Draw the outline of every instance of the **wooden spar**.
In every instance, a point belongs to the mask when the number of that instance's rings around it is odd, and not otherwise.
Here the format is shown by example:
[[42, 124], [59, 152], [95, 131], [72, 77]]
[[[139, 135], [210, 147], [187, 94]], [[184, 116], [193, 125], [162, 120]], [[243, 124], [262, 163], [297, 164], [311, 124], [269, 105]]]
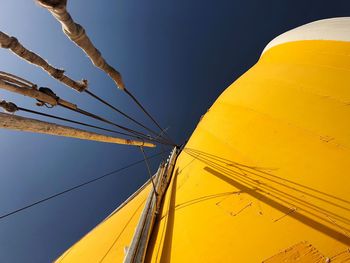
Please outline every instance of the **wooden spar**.
[[109, 75], [113, 80], [119, 89], [124, 90], [125, 86], [122, 80], [121, 74], [105, 61], [100, 52], [93, 44], [87, 35], [83, 27], [75, 22], [67, 11], [66, 6], [68, 0], [37, 0], [38, 4], [45, 8], [61, 23], [63, 32], [78, 46], [85, 52], [95, 66], [99, 68]]
[[[87, 35], [84, 28], [80, 25], [74, 22], [71, 16], [68, 12], [66, 7], [67, 5], [67, 0], [35, 0], [38, 4], [45, 8], [61, 23], [63, 32], [78, 46], [87, 54], [91, 61], [94, 65], [102, 70], [112, 78], [118, 88], [125, 92], [138, 106], [154, 123], [162, 132], [163, 130], [159, 123], [152, 116], [142, 105], [134, 95], [126, 88], [121, 75], [118, 71], [109, 64], [106, 61], [101, 54], [101, 53], [93, 44]], [[167, 140], [172, 144], [175, 145], [175, 143], [165, 134], [167, 138], [164, 139]]]
[[55, 68], [51, 65], [44, 59], [35, 53], [27, 49], [14, 37], [9, 36], [6, 34], [0, 31], [0, 47], [10, 49], [14, 53], [23, 59], [31, 63], [40, 67], [53, 77], [66, 85], [80, 92], [87, 88], [87, 80], [77, 81], [74, 80], [64, 74], [64, 70]]
[[16, 93], [33, 98], [39, 100], [46, 102], [53, 106], [57, 105], [57, 101], [52, 97], [48, 95], [38, 91], [37, 89], [33, 88], [29, 88], [18, 86], [17, 85], [6, 82], [1, 79], [0, 80], [0, 88], [12, 92]]
[[7, 72], [1, 71], [0, 72], [0, 78], [1, 78], [6, 81], [22, 86], [24, 86], [28, 88], [33, 88], [37, 86], [33, 83], [20, 77]]
[[[37, 89], [37, 86], [33, 84], [30, 86], [23, 82], [27, 81], [14, 75], [9, 74], [5, 72], [0, 71], [0, 89], [3, 88], [3, 89], [21, 94], [25, 96], [29, 96], [38, 100], [37, 106], [42, 106], [45, 104], [49, 104], [53, 106], [59, 105], [65, 107], [89, 117], [100, 120], [101, 121], [110, 124], [134, 134], [140, 139], [137, 135], [144, 137], [148, 136], [141, 133], [122, 126], [112, 122], [99, 116], [83, 110], [76, 105], [70, 102], [64, 100], [60, 98], [52, 91], [48, 88], [44, 88], [44, 87]], [[128, 136], [133, 136], [132, 134]]]
[[0, 113], [0, 128], [29, 132], [45, 134], [68, 137], [94, 141], [119, 144], [150, 147], [155, 147], [155, 145], [151, 143], [140, 141], [126, 139], [99, 134], [75, 128], [70, 127], [47, 122], [29, 118], [14, 115], [6, 113]]
[[72, 109], [77, 109], [77, 106], [74, 104], [59, 98], [57, 99], [43, 92], [42, 92], [35, 88], [31, 88], [19, 86], [15, 84], [2, 80], [3, 76], [0, 76], [0, 88], [12, 92], [16, 93], [36, 99], [49, 104], [53, 106], [60, 104]]

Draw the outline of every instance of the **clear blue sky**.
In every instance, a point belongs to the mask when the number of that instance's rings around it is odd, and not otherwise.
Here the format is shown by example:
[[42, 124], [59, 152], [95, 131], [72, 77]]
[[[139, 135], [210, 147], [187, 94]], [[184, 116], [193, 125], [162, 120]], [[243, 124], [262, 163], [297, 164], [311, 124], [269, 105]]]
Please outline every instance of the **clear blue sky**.
[[[110, 63], [122, 73], [127, 86], [143, 103], [162, 125], [169, 128], [169, 133], [180, 144], [189, 137], [200, 117], [226, 87], [256, 62], [265, 45], [275, 36], [299, 25], [319, 19], [338, 16], [350, 16], [350, 2], [346, 0], [341, 1], [309, 0], [272, 0], [268, 1], [254, 0], [158, 0], [142, 1], [96, 0], [92, 1], [70, 0], [68, 8], [74, 19], [85, 27], [89, 36]], [[142, 155], [137, 148], [10, 131], [0, 130], [0, 215], [140, 159]], [[0, 262], [51, 262], [111, 212], [147, 179], [146, 167], [142, 164], [133, 168], [4, 219], [0, 221]], [[126, 96], [116, 88], [108, 77], [93, 66], [83, 53], [66, 38], [56, 20], [45, 10], [28, 0], [0, 0], [0, 30], [17, 37], [26, 47], [40, 54], [53, 65], [65, 69], [67, 74], [78, 80], [87, 78], [90, 84], [89, 89], [139, 119], [151, 124]], [[50, 86], [60, 97], [69, 99], [84, 108], [131, 127], [127, 121], [85, 95], [71, 90], [52, 79], [40, 69], [24, 62], [7, 50], [0, 50], [0, 70], [14, 73], [42, 86]], [[12, 101], [21, 106], [99, 124], [58, 108], [49, 110], [37, 108], [33, 100], [5, 92], [0, 89], [0, 98]], [[160, 159], [152, 160], [152, 168], [154, 172]], [[150, 155], [161, 150], [146, 151]]]

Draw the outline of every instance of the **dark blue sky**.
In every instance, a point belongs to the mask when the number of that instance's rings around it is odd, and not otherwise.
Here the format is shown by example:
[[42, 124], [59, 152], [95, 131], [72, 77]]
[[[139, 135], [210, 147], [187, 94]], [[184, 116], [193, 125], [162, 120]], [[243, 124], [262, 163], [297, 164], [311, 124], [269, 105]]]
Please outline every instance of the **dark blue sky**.
[[[121, 71], [127, 86], [143, 103], [162, 125], [169, 128], [170, 135], [179, 143], [187, 139], [201, 116], [225, 88], [254, 64], [265, 46], [275, 36], [295, 27], [319, 19], [340, 16], [350, 16], [350, 0], [336, 1], [291, 0], [277, 1], [245, 0], [176, 0], [124, 1], [101, 0], [89, 1], [69, 1], [68, 8], [74, 19], [85, 27], [90, 37], [111, 64]], [[0, 130], [0, 215], [140, 159], [142, 155], [137, 148], [48, 136]], [[147, 179], [146, 167], [142, 164], [118, 174], [4, 219], [0, 221], [0, 262], [48, 262], [53, 260], [105, 217]], [[84, 54], [63, 35], [59, 25], [47, 11], [35, 5], [33, 1], [23, 0], [0, 0], [0, 30], [15, 36], [27, 47], [39, 53], [52, 64], [65, 69], [67, 74], [78, 80], [86, 77], [91, 85], [89, 89], [139, 119], [151, 124], [127, 97], [115, 88], [112, 81], [98, 69], [94, 68]], [[124, 119], [83, 94], [79, 94], [53, 80], [41, 70], [22, 61], [6, 50], [0, 50], [0, 70], [17, 74], [42, 86], [50, 86], [60, 97], [69, 99], [84, 108], [134, 128]], [[0, 90], [1, 98], [13, 101], [20, 106], [62, 115], [96, 124], [98, 123], [58, 108], [48, 110], [36, 108], [32, 99], [17, 96]], [[160, 159], [152, 160], [152, 168], [154, 172]], [[146, 151], [150, 155], [161, 150], [160, 149]]]

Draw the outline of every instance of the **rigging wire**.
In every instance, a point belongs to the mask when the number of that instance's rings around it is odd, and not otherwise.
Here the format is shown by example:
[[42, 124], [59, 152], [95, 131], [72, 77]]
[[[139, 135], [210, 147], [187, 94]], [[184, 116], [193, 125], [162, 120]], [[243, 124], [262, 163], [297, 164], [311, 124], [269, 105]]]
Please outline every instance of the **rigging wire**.
[[92, 92], [86, 89], [87, 90], [84, 90], [86, 93], [95, 99], [104, 104], [115, 111], [119, 113], [128, 119], [132, 121], [145, 129], [155, 135], [157, 135], [157, 132], [154, 131], [141, 123], [128, 115], [112, 105], [103, 99]]
[[[87, 111], [77, 108], [78, 109], [73, 109], [62, 104], [58, 104], [61, 106], [72, 111], [79, 113], [84, 115], [98, 120], [109, 124], [119, 128], [135, 135], [132, 137], [136, 137], [135, 136], [140, 139], [146, 139], [152, 141], [159, 142], [157, 143], [170, 144], [154, 138], [141, 132], [136, 131], [110, 121], [104, 118], [97, 115], [91, 113]], [[131, 136], [133, 135], [129, 135], [127, 136]]]
[[[117, 124], [98, 116], [91, 113], [78, 108], [79, 109], [74, 109], [71, 107], [67, 107], [66, 103], [61, 103], [59, 97], [53, 92], [48, 88], [40, 88], [39, 91], [43, 92], [47, 95], [49, 95], [57, 101], [59, 105], [67, 109], [75, 111], [85, 115], [113, 125], [137, 136], [136, 138], [140, 139], [142, 138], [150, 141], [153, 140], [152, 136], [142, 133]], [[4, 72], [0, 71], [0, 78], [4, 78], [4, 80], [9, 81], [20, 86], [24, 87], [28, 89], [35, 88], [35, 90], [37, 86], [30, 82], [26, 80], [16, 76], [9, 73]], [[91, 92], [86, 92], [99, 101], [109, 106], [118, 112], [119, 112], [128, 118], [139, 124], [147, 129], [148, 128], [131, 117], [124, 113], [120, 111], [116, 108], [96, 95]], [[162, 138], [154, 140], [160, 143], [166, 143], [170, 144], [169, 141], [166, 141]], [[40, 106], [41, 105], [49, 107], [45, 102], [41, 102]], [[132, 136], [129, 134], [123, 134], [127, 136]], [[44, 89], [49, 91], [44, 92]], [[151, 132], [155, 133], [154, 131]]]
[[148, 163], [146, 155], [142, 146], [140, 146], [140, 149], [143, 155], [145, 163], [147, 167], [148, 172], [150, 179], [150, 180], [152, 183], [153, 189], [156, 196], [157, 194], [156, 187], [154, 182], [153, 179], [149, 165], [149, 163]]
[[43, 116], [60, 120], [72, 123], [77, 124], [88, 127], [90, 127], [101, 130], [111, 132], [122, 135], [127, 136], [135, 137], [139, 139], [141, 138], [134, 136], [133, 136], [129, 134], [101, 127], [85, 123], [69, 119], [61, 117], [54, 115], [44, 113], [28, 109], [20, 107], [17, 107], [17, 109], [22, 111], [34, 114]]
[[[162, 129], [158, 122], [152, 116], [142, 105], [130, 91], [126, 89], [120, 73], [116, 69], [106, 62], [102, 54], [95, 46], [90, 39], [86, 33], [85, 29], [79, 24], [77, 24], [67, 10], [66, 1], [61, 1], [61, 4], [59, 5], [53, 1], [37, 0], [37, 3], [41, 6], [47, 9], [53, 16], [61, 25], [64, 33], [68, 38], [84, 51], [87, 56], [90, 60], [93, 65], [98, 68], [105, 72], [114, 82], [117, 88], [118, 88], [125, 92], [138, 106], [154, 123], [162, 132]], [[86, 89], [87, 85], [86, 85], [81, 89], [79, 91]], [[170, 142], [175, 145], [168, 136]], [[6, 37], [9, 38], [6, 34], [2, 34]], [[26, 57], [22, 55], [22, 57]], [[86, 82], [83, 84], [87, 84]]]
[[[152, 116], [142, 105], [131, 92], [130, 92], [125, 88], [123, 91], [136, 103], [139, 107], [153, 122], [160, 130], [162, 134], [163, 130], [160, 125]], [[165, 131], [164, 133], [165, 135], [170, 142], [174, 145], [176, 145], [171, 139]]]
[[[30, 208], [44, 202], [59, 196], [77, 189], [87, 185], [94, 182], [98, 181], [106, 177], [120, 172], [124, 170], [134, 166], [145, 161], [145, 159], [144, 159], [137, 161], [118, 169], [110, 172], [98, 177], [75, 186], [45, 198], [20, 208], [13, 211], [0, 216], [0, 220], [17, 213]], [[162, 154], [164, 152], [160, 152], [158, 153], [153, 155], [149, 157], [148, 156], [148, 160], [158, 156]]]
[[[142, 138], [144, 139], [156, 141], [160, 143], [164, 143], [169, 145], [173, 144], [168, 140], [160, 135], [160, 136], [154, 131], [150, 129], [144, 125], [120, 110], [113, 106], [109, 103], [93, 93], [85, 89], [86, 92], [95, 99], [104, 104], [108, 106], [117, 112], [121, 114], [147, 130], [156, 135], [156, 138], [154, 139], [149, 135], [142, 133], [117, 124], [98, 116], [91, 113], [78, 108], [79, 109], [72, 109], [72, 107], [67, 107], [66, 103], [60, 103], [60, 100], [58, 96], [48, 88], [39, 88], [39, 90], [53, 97], [57, 101], [59, 105], [71, 110], [78, 112], [85, 115], [105, 122], [115, 126], [128, 132], [138, 136], [137, 138]], [[19, 77], [12, 74], [6, 72], [0, 71], [0, 78], [4, 78], [4, 81], [9, 81], [14, 84], [24, 87], [27, 89], [31, 89], [32, 88], [37, 89], [37, 86], [31, 82]], [[49, 106], [45, 103], [41, 101], [40, 105], [48, 107]], [[46, 92], [42, 91], [41, 89], [49, 90]], [[125, 134], [129, 137], [131, 135]]]

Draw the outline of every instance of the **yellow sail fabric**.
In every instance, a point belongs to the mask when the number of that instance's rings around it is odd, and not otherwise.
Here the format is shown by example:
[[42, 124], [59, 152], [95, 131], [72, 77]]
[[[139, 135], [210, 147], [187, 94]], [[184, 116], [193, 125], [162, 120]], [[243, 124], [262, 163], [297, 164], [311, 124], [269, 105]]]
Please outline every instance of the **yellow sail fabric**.
[[344, 258], [350, 259], [349, 247], [350, 243], [350, 42], [314, 40], [292, 42], [276, 46], [265, 52], [256, 65], [229, 87], [217, 100], [203, 117], [177, 161], [172, 181], [168, 189], [163, 208], [155, 229], [147, 255], [147, 262], [343, 262]]
[[[341, 262], [350, 259], [349, 247], [350, 243], [350, 42], [313, 40], [315, 41], [298, 41], [277, 45], [266, 51], [256, 65], [229, 87], [217, 100], [203, 117], [179, 157], [151, 238], [146, 257], [147, 262]], [[122, 262], [129, 245], [149, 191], [149, 185], [123, 207], [103, 222], [59, 258], [56, 262]]]
[[151, 185], [148, 183], [140, 189], [138, 193], [125, 205], [112, 214], [74, 245], [55, 261], [57, 263], [80, 263], [115, 262], [122, 262], [132, 238], [140, 216], [151, 188]]

